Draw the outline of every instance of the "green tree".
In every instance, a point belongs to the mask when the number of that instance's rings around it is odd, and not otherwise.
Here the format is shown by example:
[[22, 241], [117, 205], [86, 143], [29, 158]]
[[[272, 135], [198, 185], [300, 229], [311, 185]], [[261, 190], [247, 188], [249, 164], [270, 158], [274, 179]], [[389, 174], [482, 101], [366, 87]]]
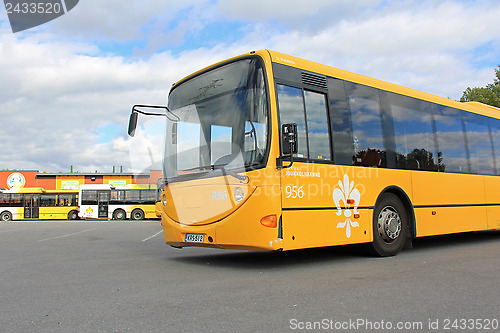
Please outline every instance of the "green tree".
[[460, 100], [462, 102], [475, 101], [494, 106], [500, 108], [500, 64], [497, 69], [495, 69], [496, 78], [495, 78], [493, 83], [489, 84], [485, 87], [480, 87], [472, 88], [468, 87], [464, 92]]

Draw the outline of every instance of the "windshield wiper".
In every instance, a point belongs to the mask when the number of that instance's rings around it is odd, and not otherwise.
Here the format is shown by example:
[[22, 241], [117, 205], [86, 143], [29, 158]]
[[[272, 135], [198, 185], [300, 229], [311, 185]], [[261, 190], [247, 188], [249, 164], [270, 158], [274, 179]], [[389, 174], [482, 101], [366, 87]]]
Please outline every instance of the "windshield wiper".
[[186, 171], [203, 170], [214, 170], [214, 166], [212, 165], [206, 165], [204, 166], [199, 166], [191, 168], [180, 170], [177, 171]]
[[233, 177], [241, 181], [243, 181], [247, 180], [247, 176], [243, 176], [238, 174], [238, 173], [226, 170], [225, 167], [228, 164], [212, 164], [214, 165], [209, 165], [193, 167], [188, 169], [180, 170], [178, 171], [184, 171], [205, 170], [213, 170], [213, 171], [217, 170], [221, 170], [224, 176], [228, 175]]
[[240, 181], [245, 181], [247, 180], [247, 176], [244, 176], [240, 175], [236, 172], [226, 170], [224, 166], [228, 164], [223, 164], [225, 165], [213, 165], [215, 171], [215, 169], [217, 169], [221, 170], [224, 176], [229, 175], [239, 180]]

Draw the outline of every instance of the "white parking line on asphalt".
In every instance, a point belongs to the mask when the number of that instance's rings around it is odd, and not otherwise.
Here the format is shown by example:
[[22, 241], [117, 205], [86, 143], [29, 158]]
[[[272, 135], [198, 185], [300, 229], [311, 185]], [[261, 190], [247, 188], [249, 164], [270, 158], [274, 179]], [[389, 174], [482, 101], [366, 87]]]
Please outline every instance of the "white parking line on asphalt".
[[163, 232], [163, 230], [160, 230], [160, 231], [153, 235], [147, 238], [142, 240], [142, 242], [144, 242], [150, 239], [151, 239], [159, 234]]
[[20, 228], [16, 229], [12, 229], [0, 231], [0, 233], [4, 233], [13, 231], [26, 230], [25, 228]]
[[73, 233], [67, 234], [60, 236], [53, 237], [40, 240], [37, 241], [40, 242], [56, 239], [62, 238], [79, 234], [91, 231], [95, 229], [96, 228], [93, 228], [89, 229]]

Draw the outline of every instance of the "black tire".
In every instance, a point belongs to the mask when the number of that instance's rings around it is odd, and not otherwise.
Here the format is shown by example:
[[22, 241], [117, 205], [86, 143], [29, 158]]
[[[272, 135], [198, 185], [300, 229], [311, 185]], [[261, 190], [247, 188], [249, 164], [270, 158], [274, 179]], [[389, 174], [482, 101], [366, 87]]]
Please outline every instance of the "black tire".
[[12, 215], [9, 211], [5, 211], [0, 214], [0, 221], [6, 222], [7, 221], [12, 221]]
[[124, 210], [120, 209], [118, 209], [114, 211], [113, 215], [113, 219], [118, 220], [124, 220], [126, 218], [126, 214]]
[[399, 198], [395, 195], [391, 193], [383, 194], [383, 196], [375, 208], [373, 218], [373, 242], [368, 245], [368, 250], [371, 255], [379, 256], [383, 257], [388, 256], [393, 256], [400, 252], [405, 244], [408, 234], [408, 230], [407, 213], [404, 206]]
[[144, 211], [143, 213], [142, 209], [136, 208], [138, 209], [134, 209], [130, 215], [130, 219], [133, 220], [143, 220], [144, 218]]
[[77, 220], [78, 218], [78, 212], [74, 210], [73, 210], [68, 213], [68, 220]]
[[131, 215], [131, 219], [134, 220], [140, 220], [144, 219], [145, 215], [143, 211], [140, 209], [136, 209], [132, 211]]

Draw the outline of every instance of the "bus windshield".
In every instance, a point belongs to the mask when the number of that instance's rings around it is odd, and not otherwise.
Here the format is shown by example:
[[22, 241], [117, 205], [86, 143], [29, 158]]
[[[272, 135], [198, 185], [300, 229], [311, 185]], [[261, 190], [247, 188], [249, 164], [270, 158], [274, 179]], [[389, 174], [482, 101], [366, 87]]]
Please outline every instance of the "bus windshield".
[[221, 66], [183, 82], [173, 89], [169, 97], [169, 108], [174, 116], [167, 117], [166, 139], [164, 165], [164, 176], [170, 179], [182, 176], [197, 176], [209, 174], [219, 175], [221, 170], [233, 170], [238, 173], [262, 165], [266, 156], [268, 129], [268, 115], [263, 62], [258, 58], [248, 58]]

